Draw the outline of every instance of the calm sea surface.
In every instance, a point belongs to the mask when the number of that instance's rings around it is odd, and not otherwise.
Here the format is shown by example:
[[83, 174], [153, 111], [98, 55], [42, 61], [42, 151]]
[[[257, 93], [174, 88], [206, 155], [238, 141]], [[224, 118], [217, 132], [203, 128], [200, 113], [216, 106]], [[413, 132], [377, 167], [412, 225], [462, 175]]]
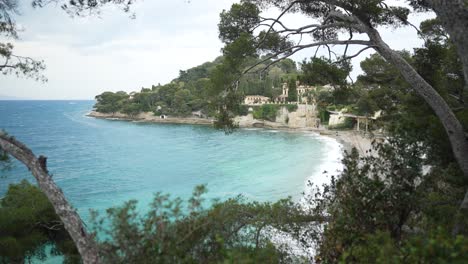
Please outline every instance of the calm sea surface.
[[[240, 130], [228, 136], [221, 132], [206, 126], [151, 124], [93, 119], [84, 115], [92, 109], [94, 101], [0, 101], [0, 128], [27, 144], [35, 153], [47, 156], [49, 169], [57, 183], [85, 220], [89, 218], [89, 209], [102, 210], [136, 198], [142, 206], [146, 206], [157, 191], [188, 199], [195, 185], [206, 184], [209, 191], [206, 197], [223, 199], [241, 194], [252, 200], [271, 201], [290, 196], [299, 201], [308, 179], [318, 184], [326, 181], [320, 171], [335, 169], [339, 160], [340, 145], [333, 140], [312, 134], [292, 133], [264, 130]], [[2, 173], [0, 180], [0, 197], [4, 194], [9, 183], [18, 183], [21, 179], [35, 180], [21, 164], [15, 163], [13, 170]]]

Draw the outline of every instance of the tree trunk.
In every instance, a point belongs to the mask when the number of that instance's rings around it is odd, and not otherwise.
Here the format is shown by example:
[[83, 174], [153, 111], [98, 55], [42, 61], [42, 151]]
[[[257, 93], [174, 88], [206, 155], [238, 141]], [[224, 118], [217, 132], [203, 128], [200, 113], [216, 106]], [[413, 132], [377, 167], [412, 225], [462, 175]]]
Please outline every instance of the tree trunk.
[[369, 36], [376, 45], [376, 50], [388, 61], [397, 67], [404, 78], [413, 88], [429, 105], [431, 107], [442, 123], [448, 135], [454, 155], [459, 165], [465, 176], [468, 178], [468, 143], [462, 126], [451, 109], [445, 101], [430, 84], [427, 83], [405, 59], [398, 53], [390, 48], [381, 38], [379, 34], [376, 30], [372, 30], [369, 34]]
[[[445, 101], [430, 84], [428, 84], [406, 60], [398, 53], [390, 48], [381, 38], [379, 33], [374, 29], [369, 29], [367, 33], [371, 41], [376, 45], [375, 49], [381, 56], [398, 68], [400, 72], [405, 79], [420, 96], [425, 100], [435, 113], [443, 125], [449, 138], [454, 156], [465, 177], [468, 178], [468, 144], [463, 127], [453, 112]], [[455, 234], [460, 234], [468, 231], [463, 223], [468, 215], [468, 192], [460, 207], [460, 218], [456, 223], [453, 232]]]
[[63, 223], [65, 228], [68, 232], [73, 240], [79, 252], [84, 263], [98, 263], [99, 259], [97, 246], [92, 236], [86, 232], [83, 221], [78, 214], [67, 201], [62, 191], [55, 183], [52, 178], [48, 173], [46, 163], [46, 158], [42, 156], [36, 158], [32, 151], [23, 144], [12, 137], [0, 132], [0, 148], [24, 164], [31, 172], [38, 182], [39, 187], [49, 200]]
[[[452, 0], [448, 1], [444, 0], [427, 0], [427, 3], [437, 15], [437, 17], [449, 35], [451, 40], [457, 48], [457, 51], [462, 64], [465, 82], [465, 90], [468, 90], [468, 36], [467, 32], [468, 28], [468, 2], [465, 0]], [[454, 228], [453, 233], [456, 234], [464, 233], [468, 232], [466, 224], [466, 219], [468, 217], [468, 190], [460, 206], [460, 218], [466, 218], [459, 220], [460, 224], [457, 224]], [[464, 170], [465, 176], [467, 176], [466, 172]]]

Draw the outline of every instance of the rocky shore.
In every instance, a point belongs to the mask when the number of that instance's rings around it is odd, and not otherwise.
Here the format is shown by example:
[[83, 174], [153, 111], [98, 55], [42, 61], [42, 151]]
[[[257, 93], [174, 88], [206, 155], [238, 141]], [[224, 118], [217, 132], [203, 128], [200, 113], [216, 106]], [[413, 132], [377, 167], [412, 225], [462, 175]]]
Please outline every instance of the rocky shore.
[[[354, 146], [361, 155], [368, 155], [372, 145], [373, 138], [366, 136], [359, 132], [346, 130], [346, 131], [329, 130], [322, 127], [318, 128], [310, 127], [296, 127], [292, 124], [287, 124], [253, 119], [250, 114], [249, 116], [237, 117], [235, 120], [238, 124], [240, 128], [259, 128], [270, 129], [294, 132], [314, 132], [324, 136], [333, 138], [343, 145], [343, 150], [350, 151]], [[103, 113], [92, 111], [86, 116], [97, 118], [111, 120], [121, 120], [137, 122], [156, 123], [179, 124], [206, 125], [212, 125], [215, 120], [208, 118], [186, 117], [168, 117], [162, 118], [159, 116], [154, 116], [151, 112], [143, 113], [134, 116], [130, 116], [119, 112], [113, 113]]]
[[156, 123], [182, 124], [208, 125], [212, 125], [214, 121], [213, 119], [203, 118], [189, 117], [185, 118], [181, 117], [168, 117], [162, 118], [158, 116], [154, 116], [151, 112], [143, 113], [134, 116], [130, 116], [119, 112], [113, 113], [103, 113], [92, 111], [86, 115], [88, 116], [96, 118], [112, 120], [122, 120], [139, 122]]

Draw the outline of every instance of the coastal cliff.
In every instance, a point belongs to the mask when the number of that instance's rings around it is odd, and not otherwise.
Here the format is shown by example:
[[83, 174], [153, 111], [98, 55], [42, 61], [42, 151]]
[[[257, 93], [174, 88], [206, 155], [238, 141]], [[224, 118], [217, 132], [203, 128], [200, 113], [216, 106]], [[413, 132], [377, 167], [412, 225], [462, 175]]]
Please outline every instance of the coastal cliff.
[[209, 125], [213, 124], [214, 119], [191, 117], [171, 117], [165, 116], [162, 119], [160, 116], [156, 116], [151, 112], [144, 112], [134, 115], [130, 115], [119, 112], [111, 113], [103, 113], [95, 111], [91, 111], [87, 116], [97, 118], [114, 120], [124, 120], [140, 122], [161, 123], [184, 124], [190, 124]]
[[[314, 105], [298, 105], [297, 110], [290, 113], [286, 107], [281, 107], [277, 112], [275, 122], [266, 120], [255, 119], [252, 112], [245, 116], [239, 116], [235, 118], [235, 122], [240, 128], [258, 127], [280, 129], [305, 129], [309, 128], [317, 130], [318, 126]], [[95, 118], [135, 121], [140, 122], [163, 123], [188, 124], [213, 125], [214, 119], [209, 118], [189, 117], [156, 116], [153, 112], [143, 112], [133, 115], [131, 115], [119, 112], [109, 113], [104, 113], [96, 111], [92, 111], [86, 115]]]
[[294, 111], [288, 111], [287, 107], [282, 107], [277, 111], [275, 121], [272, 121], [255, 119], [253, 114], [251, 113], [245, 116], [239, 116], [235, 118], [235, 122], [241, 127], [259, 127], [279, 129], [319, 129], [319, 124], [318, 119], [316, 114], [316, 110], [314, 105], [297, 105], [297, 109]]
[[[316, 127], [310, 126], [310, 120], [315, 120], [308, 115], [312, 114], [313, 106], [301, 107], [301, 104], [296, 111], [290, 112], [285, 108], [280, 109], [276, 118], [276, 122], [254, 119], [252, 112], [245, 116], [239, 116], [234, 119], [240, 128], [259, 128], [294, 131], [316, 132], [323, 136], [331, 137], [339, 141], [343, 146], [343, 150], [350, 151], [354, 146], [361, 155], [365, 156], [369, 155], [368, 150], [372, 148], [372, 137], [364, 136], [356, 131], [335, 131], [329, 130], [323, 127]], [[167, 117], [163, 118], [156, 116], [151, 112], [144, 112], [131, 116], [120, 112], [110, 113], [101, 113], [96, 111], [92, 111], [86, 115], [95, 118], [114, 120], [122, 120], [138, 122], [156, 123], [179, 124], [206, 125], [213, 125], [214, 119], [193, 117]]]

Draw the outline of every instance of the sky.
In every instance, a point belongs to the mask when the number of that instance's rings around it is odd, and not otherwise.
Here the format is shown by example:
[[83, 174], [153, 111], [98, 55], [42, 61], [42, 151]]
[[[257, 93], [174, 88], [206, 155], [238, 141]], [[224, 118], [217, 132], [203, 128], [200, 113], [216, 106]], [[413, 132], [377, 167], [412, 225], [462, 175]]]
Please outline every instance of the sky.
[[[11, 97], [29, 99], [93, 99], [96, 95], [106, 91], [137, 91], [144, 87], [149, 87], [154, 84], [165, 84], [178, 76], [179, 70], [184, 70], [212, 60], [221, 55], [222, 44], [218, 37], [217, 25], [219, 21], [219, 15], [223, 9], [229, 9], [234, 0], [150, 0], [138, 1], [133, 8], [137, 18], [131, 20], [128, 15], [112, 7], [104, 10], [100, 17], [71, 18], [57, 6], [50, 5], [41, 9], [30, 8], [30, 0], [22, 0], [16, 20], [22, 30], [19, 35], [21, 39], [14, 41], [16, 54], [31, 57], [45, 62], [47, 67], [43, 74], [49, 79], [46, 83], [39, 82], [29, 79], [0, 75], [0, 97]], [[411, 50], [422, 45], [422, 41], [418, 39], [414, 29], [409, 27], [402, 29], [381, 29], [382, 36], [393, 49], [404, 49]], [[299, 15], [287, 15], [284, 21], [292, 27], [310, 23], [310, 19]], [[368, 51], [353, 61], [354, 68], [353, 75], [354, 79], [360, 72], [358, 63], [372, 52]], [[313, 55], [314, 51], [306, 50], [291, 57], [298, 62]], [[411, 17], [411, 21], [417, 25], [430, 15], [425, 14]], [[268, 10], [264, 15], [272, 17], [279, 13], [275, 10]]]

